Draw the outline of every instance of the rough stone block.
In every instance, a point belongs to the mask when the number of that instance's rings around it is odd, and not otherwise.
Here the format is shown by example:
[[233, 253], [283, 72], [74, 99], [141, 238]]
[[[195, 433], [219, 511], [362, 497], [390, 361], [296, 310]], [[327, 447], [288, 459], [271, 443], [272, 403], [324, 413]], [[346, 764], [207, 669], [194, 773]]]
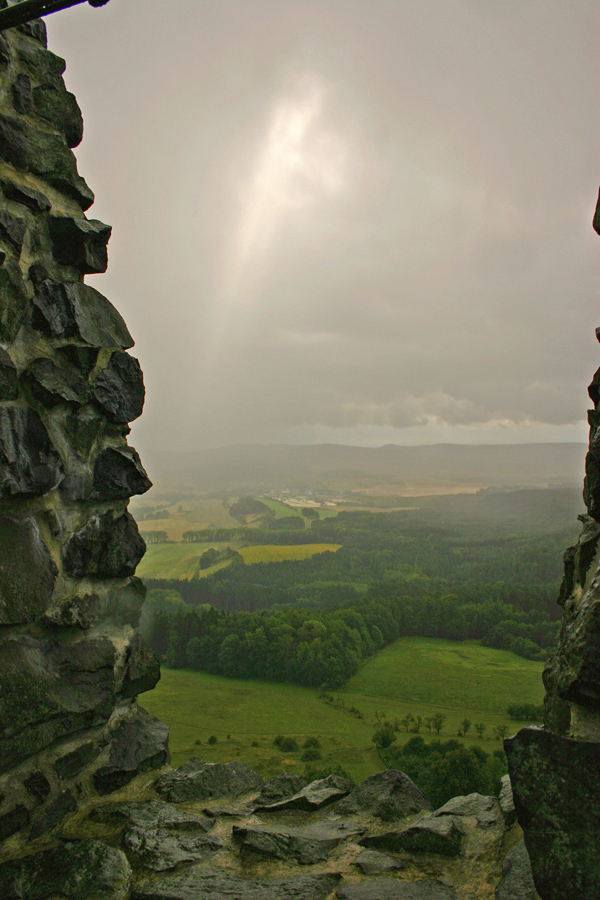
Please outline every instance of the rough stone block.
[[[170, 873], [147, 885], [136, 887], [132, 894], [131, 900], [327, 900], [339, 881], [340, 876], [335, 873], [297, 875], [291, 878], [258, 881], [220, 872], [208, 874], [205, 865], [201, 863], [181, 873]], [[439, 900], [446, 900], [440, 896]]]
[[37, 115], [54, 125], [64, 135], [67, 145], [71, 148], [78, 146], [83, 138], [83, 119], [75, 97], [72, 93], [58, 87], [54, 84], [46, 84], [36, 87], [30, 100]]
[[6, 343], [11, 343], [15, 338], [27, 314], [29, 305], [21, 272], [18, 266], [13, 260], [4, 264], [0, 269], [0, 340]]
[[426, 879], [414, 882], [402, 882], [384, 878], [358, 884], [341, 886], [336, 895], [341, 900], [457, 900], [457, 895], [452, 887], [440, 881]]
[[48, 408], [64, 403], [71, 403], [82, 405], [86, 402], [89, 396], [89, 388], [87, 382], [78, 373], [59, 367], [51, 360], [47, 358], [40, 358], [33, 361], [23, 373], [22, 378], [31, 396], [39, 403]]
[[420, 811], [432, 809], [431, 803], [406, 774], [394, 769], [389, 769], [384, 772], [369, 777], [357, 787], [337, 805], [336, 810], [339, 814], [369, 813], [378, 817], [385, 821], [394, 821]]
[[83, 179], [78, 175], [75, 158], [61, 135], [35, 129], [24, 120], [0, 114], [0, 156], [20, 171], [31, 172], [44, 178], [54, 187], [74, 199], [84, 211], [91, 206], [94, 200], [93, 194]]
[[146, 645], [137, 633], [130, 642], [127, 652], [126, 672], [120, 692], [120, 696], [124, 698], [133, 697], [153, 689], [160, 679], [160, 665], [153, 651]]
[[118, 424], [126, 424], [138, 418], [142, 413], [145, 397], [145, 392], [142, 372], [138, 360], [124, 352], [114, 352], [107, 366], [98, 376], [93, 386], [93, 396], [95, 400], [110, 420]]
[[41, 537], [37, 522], [33, 519], [17, 520], [0, 516], [0, 625], [21, 624], [35, 621], [42, 617], [50, 602], [56, 579], [57, 569]]
[[95, 822], [112, 824], [117, 823], [129, 823], [144, 829], [151, 829], [172, 830], [191, 832], [201, 831], [206, 834], [214, 825], [214, 821], [203, 817], [189, 814], [182, 811], [176, 806], [162, 801], [152, 800], [108, 804], [94, 808], [89, 818]]
[[192, 800], [208, 800], [227, 797], [235, 798], [259, 789], [263, 786], [263, 780], [261, 776], [240, 761], [234, 760], [227, 763], [208, 763], [192, 756], [186, 763], [159, 779], [156, 788], [159, 794], [165, 796], [169, 802], [181, 802]]
[[2, 407], [0, 411], [0, 499], [41, 496], [46, 494], [58, 485], [63, 476], [62, 465], [58, 454], [51, 444], [46, 429], [37, 413], [30, 408]]
[[30, 839], [34, 840], [51, 831], [55, 828], [70, 814], [77, 810], [77, 803], [74, 797], [70, 791], [66, 790], [59, 794], [48, 806], [41, 817], [33, 825], [30, 831]]
[[326, 778], [313, 781], [290, 798], [271, 804], [267, 804], [255, 808], [267, 811], [274, 811], [290, 809], [296, 809], [311, 811], [319, 809], [341, 799], [352, 791], [352, 784], [348, 780], [336, 775], [331, 775]]
[[523, 829], [537, 891], [544, 900], [578, 900], [600, 897], [600, 794], [596, 788], [600, 769], [600, 744], [574, 740], [531, 726], [520, 730], [516, 736], [505, 741], [504, 746], [507, 755], [515, 805], [519, 822]]
[[31, 81], [28, 75], [21, 73], [16, 78], [12, 87], [12, 94], [13, 106], [16, 112], [22, 114], [28, 114], [32, 106], [32, 94]]
[[91, 762], [95, 755], [95, 749], [93, 741], [86, 741], [76, 748], [58, 759], [54, 763], [54, 769], [58, 778], [62, 780], [70, 779], [76, 776]]
[[97, 220], [91, 220], [60, 216], [49, 218], [49, 228], [55, 259], [63, 265], [74, 267], [84, 274], [99, 273], [107, 271], [108, 257], [107, 245], [111, 235], [112, 227]]
[[42, 801], [46, 800], [51, 791], [51, 787], [50, 783], [42, 771], [34, 771], [29, 777], [25, 779], [23, 783], [27, 791], [33, 796]]
[[5, 210], [0, 210], [0, 241], [8, 248], [13, 251], [18, 258], [20, 257], [27, 228], [25, 220], [21, 218], [13, 216]]
[[100, 452], [96, 458], [93, 471], [93, 498], [100, 500], [126, 499], [134, 495], [142, 494], [150, 489], [152, 485], [143, 467], [139, 456], [133, 448], [125, 447], [117, 449], [109, 447]]
[[333, 823], [324, 822], [304, 825], [255, 825], [233, 826], [233, 835], [243, 851], [262, 856], [272, 857], [286, 861], [296, 860], [300, 865], [312, 865], [328, 859], [331, 851], [341, 843], [349, 838], [364, 834], [366, 827], [349, 822], [339, 822]]
[[85, 526], [71, 538], [66, 547], [64, 554], [65, 571], [74, 578], [88, 576], [96, 578], [121, 578], [134, 575], [135, 570], [145, 551], [145, 544], [139, 533], [135, 520], [129, 513], [119, 516], [111, 511], [103, 515], [91, 517]]
[[34, 212], [45, 212], [51, 210], [51, 203], [47, 197], [41, 192], [24, 185], [18, 183], [0, 179], [0, 185], [4, 194], [7, 199], [12, 200], [25, 206]]
[[152, 871], [159, 872], [170, 870], [183, 863], [195, 862], [208, 859], [217, 851], [223, 848], [223, 843], [214, 837], [188, 833], [178, 834], [160, 829], [148, 829], [137, 826], [127, 830], [123, 836], [123, 845], [135, 858], [137, 863]]
[[13, 809], [0, 817], [0, 842], [5, 840], [12, 835], [27, 827], [29, 820], [29, 814], [27, 810], [23, 805], [19, 804]]
[[0, 346], [0, 401], [11, 401], [17, 398], [18, 392], [17, 371], [15, 366], [6, 350]]
[[401, 831], [388, 832], [383, 834], [367, 836], [360, 841], [361, 845], [371, 848], [392, 852], [405, 851], [412, 853], [422, 853], [435, 854], [454, 858], [460, 854], [464, 835], [463, 829], [458, 818], [454, 816], [443, 816], [426, 818]]
[[168, 738], [169, 728], [164, 724], [141, 708], [137, 708], [134, 715], [120, 724], [111, 739], [108, 765], [97, 770], [94, 776], [94, 784], [98, 794], [105, 795], [113, 792], [128, 784], [138, 773], [152, 769], [157, 769], [169, 762]]

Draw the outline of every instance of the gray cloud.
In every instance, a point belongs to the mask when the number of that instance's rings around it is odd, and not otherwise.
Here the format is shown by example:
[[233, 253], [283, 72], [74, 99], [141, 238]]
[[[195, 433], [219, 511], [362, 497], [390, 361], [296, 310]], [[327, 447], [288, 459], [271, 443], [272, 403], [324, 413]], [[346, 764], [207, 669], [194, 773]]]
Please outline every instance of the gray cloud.
[[149, 391], [146, 413], [134, 431], [138, 445], [189, 447], [258, 440], [380, 441], [582, 439], [586, 385], [595, 367], [600, 245], [589, 227], [600, 173], [596, 156], [600, 139], [596, 49], [600, 10], [593, 1], [422, 0], [406, 3], [360, 0], [243, 0], [114, 0], [101, 10], [80, 7], [49, 18], [50, 46], [67, 58], [67, 84], [79, 97], [87, 128], [79, 154], [80, 169], [99, 196], [93, 214], [114, 224], [108, 275], [89, 279], [120, 307], [135, 336]]

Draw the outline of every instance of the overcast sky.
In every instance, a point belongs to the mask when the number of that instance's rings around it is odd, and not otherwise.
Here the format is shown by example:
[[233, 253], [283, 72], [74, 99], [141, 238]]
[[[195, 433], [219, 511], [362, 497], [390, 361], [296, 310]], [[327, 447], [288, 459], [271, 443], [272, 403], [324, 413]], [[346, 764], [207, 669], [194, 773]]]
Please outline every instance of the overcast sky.
[[76, 93], [85, 121], [85, 139], [76, 152], [80, 171], [98, 197], [88, 215], [113, 224], [108, 274], [87, 279], [121, 309], [133, 334], [147, 385], [146, 409], [132, 436], [138, 449], [200, 447], [243, 442], [334, 442], [363, 444], [453, 442], [508, 442], [585, 439], [586, 387], [600, 360], [594, 329], [600, 322], [600, 239], [590, 228], [600, 177], [599, 0], [247, 0], [113, 0], [100, 10], [84, 5], [48, 17], [49, 47], [67, 59], [66, 86]]

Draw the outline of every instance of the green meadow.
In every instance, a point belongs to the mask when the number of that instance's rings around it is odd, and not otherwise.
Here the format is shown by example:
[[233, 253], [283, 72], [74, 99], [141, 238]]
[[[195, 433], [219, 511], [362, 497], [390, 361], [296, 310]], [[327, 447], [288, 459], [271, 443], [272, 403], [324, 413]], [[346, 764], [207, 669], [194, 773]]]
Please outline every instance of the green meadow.
[[269, 562], [279, 562], [287, 560], [300, 560], [309, 558], [317, 554], [329, 551], [334, 552], [341, 548], [341, 544], [319, 544], [291, 545], [257, 545], [243, 548], [238, 551], [246, 564]]
[[[267, 777], [284, 770], [303, 772], [302, 744], [308, 736], [320, 738], [322, 759], [315, 765], [340, 764], [357, 782], [384, 768], [371, 741], [379, 717], [400, 721], [409, 714], [423, 719], [419, 733], [428, 741], [436, 736], [428, 731], [424, 720], [438, 712], [446, 716], [440, 738], [455, 737], [464, 718], [487, 726], [481, 741], [472, 728], [466, 738], [459, 738], [468, 746], [479, 743], [489, 752], [502, 746], [492, 733], [497, 725], [507, 725], [509, 735], [520, 727], [509, 719], [505, 707], [516, 702], [540, 704], [544, 693], [541, 678], [543, 663], [522, 659], [510, 652], [483, 647], [474, 642], [455, 642], [421, 638], [403, 638], [365, 662], [344, 688], [333, 693], [333, 703], [320, 697], [316, 691], [292, 685], [236, 680], [196, 672], [162, 669], [162, 680], [154, 691], [142, 697], [142, 705], [171, 726], [172, 763], [178, 766], [193, 754], [209, 761], [224, 761], [238, 757]], [[299, 751], [282, 753], [272, 744], [275, 737], [282, 734], [296, 739]], [[401, 724], [397, 738], [400, 745], [413, 736]], [[212, 735], [218, 740], [213, 744], [206, 743]]]

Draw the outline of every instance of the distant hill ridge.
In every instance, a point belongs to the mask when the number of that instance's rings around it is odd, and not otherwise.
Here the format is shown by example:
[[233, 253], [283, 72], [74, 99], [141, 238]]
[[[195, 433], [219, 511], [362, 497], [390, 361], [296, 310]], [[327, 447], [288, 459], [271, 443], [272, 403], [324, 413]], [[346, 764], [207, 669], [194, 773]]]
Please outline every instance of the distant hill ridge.
[[586, 447], [585, 443], [549, 443], [477, 445], [442, 444], [411, 446], [387, 445], [377, 448], [332, 444], [306, 445], [234, 445], [191, 452], [146, 452], [151, 475], [156, 482], [176, 484], [189, 483], [205, 488], [272, 488], [382, 491], [388, 493], [414, 493], [415, 489], [470, 490], [488, 486], [514, 488], [521, 486], [580, 485]]

